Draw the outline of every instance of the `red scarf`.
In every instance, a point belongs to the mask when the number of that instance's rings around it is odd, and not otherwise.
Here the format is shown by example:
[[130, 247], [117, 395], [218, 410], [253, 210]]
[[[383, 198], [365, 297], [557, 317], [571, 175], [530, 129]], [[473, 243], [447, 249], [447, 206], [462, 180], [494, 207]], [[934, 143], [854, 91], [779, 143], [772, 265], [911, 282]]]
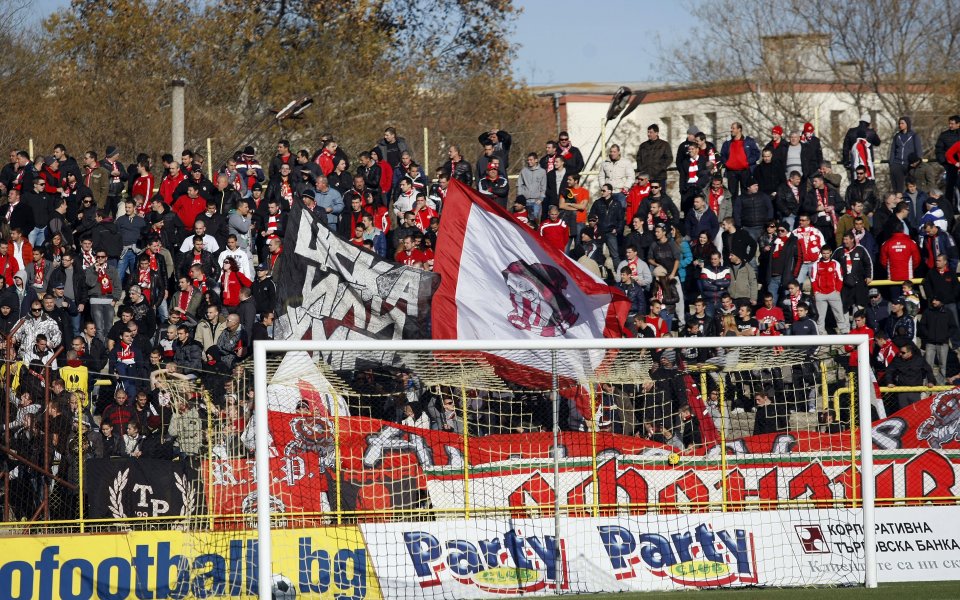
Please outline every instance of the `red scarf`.
[[708, 202], [710, 209], [715, 213], [713, 214], [719, 215], [719, 205], [722, 198], [723, 198], [724, 192], [722, 187], [718, 190], [710, 189]]
[[81, 252], [83, 260], [82, 265], [84, 269], [95, 266], [95, 257], [92, 251], [85, 253], [82, 250]]
[[118, 362], [127, 363], [133, 362], [135, 359], [132, 345], [127, 345], [121, 341], [119, 345], [120, 349], [117, 354], [117, 358]]
[[774, 258], [779, 258], [784, 247], [790, 236], [784, 235], [786, 236], [779, 236], [774, 239], [773, 246], [773, 254], [772, 252]]
[[186, 312], [193, 295], [194, 291], [193, 286], [188, 290], [179, 292], [179, 296], [177, 302], [177, 308], [181, 309]]
[[278, 228], [279, 224], [279, 220], [280, 212], [275, 215], [269, 215], [266, 230], [269, 233], [274, 233]]
[[144, 295], [148, 303], [151, 301], [151, 289], [152, 271], [148, 268], [144, 270], [139, 270], [138, 277], [138, 284], [141, 288]]
[[44, 279], [45, 261], [42, 259], [34, 264], [34, 285], [37, 287], [42, 287], [44, 283]]
[[[117, 167], [117, 163], [108, 159], [106, 160], [110, 166], [109, 170], [111, 174], [115, 170], [120, 171]], [[120, 176], [111, 176], [111, 183], [120, 183]]]
[[146, 253], [150, 260], [149, 264], [149, 268], [153, 271], [159, 271], [158, 261], [155, 253], [148, 249], [147, 248]]
[[690, 157], [688, 167], [688, 178], [687, 183], [695, 183], [698, 181], [699, 163], [699, 157]]
[[105, 295], [111, 295], [113, 291], [113, 287], [112, 282], [105, 267], [97, 269], [98, 277], [98, 281], [100, 286], [101, 294]]
[[206, 283], [206, 278], [201, 280], [193, 280], [193, 287], [197, 289], [200, 293], [204, 294], [208, 291], [208, 287]]
[[852, 250], [844, 248], [843, 250], [844, 254], [845, 265], [846, 273], [851, 273], [853, 265], [852, 256]]

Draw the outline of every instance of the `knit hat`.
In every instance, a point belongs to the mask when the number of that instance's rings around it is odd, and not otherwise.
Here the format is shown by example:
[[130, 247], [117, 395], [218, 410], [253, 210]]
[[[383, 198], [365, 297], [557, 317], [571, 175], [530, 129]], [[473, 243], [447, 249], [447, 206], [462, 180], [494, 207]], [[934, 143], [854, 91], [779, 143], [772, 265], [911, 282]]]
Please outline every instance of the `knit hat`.
[[253, 156], [255, 153], [254, 147], [252, 145], [248, 145], [243, 148], [242, 154], [246, 156]]
[[687, 135], [695, 135], [701, 132], [697, 126], [693, 125], [692, 125], [686, 130]]
[[859, 120], [860, 122], [871, 123], [872, 119], [869, 113], [864, 113], [860, 115]]
[[116, 146], [112, 145], [108, 145], [106, 148], [105, 157], [109, 158], [110, 157], [118, 154], [120, 149]]
[[809, 122], [805, 122], [803, 126], [803, 132], [806, 133], [813, 133], [814, 131], [814, 126]]
[[772, 129], [772, 133], [775, 135], [783, 135], [783, 127], [780, 125], [775, 125]]

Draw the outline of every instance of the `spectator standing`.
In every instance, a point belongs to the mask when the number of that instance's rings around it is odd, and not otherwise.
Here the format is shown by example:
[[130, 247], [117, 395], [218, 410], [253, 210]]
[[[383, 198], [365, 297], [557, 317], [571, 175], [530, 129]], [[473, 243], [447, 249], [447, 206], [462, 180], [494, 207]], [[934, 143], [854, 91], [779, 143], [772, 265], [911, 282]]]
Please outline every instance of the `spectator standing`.
[[489, 131], [481, 133], [478, 137], [479, 143], [484, 146], [488, 144], [492, 146], [495, 154], [499, 156], [505, 169], [509, 168], [510, 164], [510, 151], [512, 144], [512, 136], [506, 131], [495, 128]]
[[[620, 261], [619, 238], [624, 226], [624, 218], [622, 204], [614, 198], [614, 189], [610, 183], [606, 183], [601, 186], [601, 196], [594, 201], [589, 213], [589, 217], [596, 217], [598, 221], [597, 227], [608, 250], [611, 261], [615, 264]], [[671, 276], [676, 274], [675, 268]]]
[[841, 291], [843, 287], [843, 280], [840, 265], [833, 259], [830, 247], [824, 245], [821, 249], [821, 255], [811, 272], [811, 287], [819, 316], [818, 327], [821, 334], [827, 334], [825, 318], [828, 306], [834, 317], [840, 334], [847, 333], [849, 329], [849, 323], [846, 314], [843, 309], [843, 303], [841, 297]]
[[[946, 175], [944, 193], [951, 203], [956, 201], [958, 182], [958, 172], [960, 172], [960, 162], [948, 159], [947, 152], [960, 142], [960, 115], [951, 115], [948, 120], [948, 128], [940, 133], [935, 145], [935, 153], [936, 161], [945, 168]], [[918, 162], [922, 155], [917, 154]]]
[[530, 217], [533, 222], [540, 223], [542, 206], [546, 193], [546, 171], [539, 165], [537, 153], [531, 152], [526, 156], [526, 166], [520, 171], [517, 192], [517, 199], [523, 201]]
[[947, 360], [950, 349], [950, 341], [957, 337], [958, 329], [957, 322], [953, 314], [945, 308], [943, 299], [935, 295], [930, 301], [929, 306], [918, 318], [917, 336], [923, 345], [925, 358], [931, 369], [937, 367], [936, 383], [942, 386], [947, 375]]
[[897, 132], [892, 138], [889, 159], [889, 166], [891, 190], [897, 193], [903, 192], [905, 188], [905, 179], [909, 170], [909, 159], [910, 155], [923, 156], [923, 151], [920, 136], [913, 130], [911, 118], [907, 116], [901, 116], [898, 121]]
[[558, 136], [557, 151], [559, 155], [564, 159], [568, 169], [574, 172], [579, 173], [583, 171], [585, 164], [581, 151], [577, 147], [573, 146], [568, 131], [561, 131]]
[[610, 184], [613, 191], [613, 197], [624, 209], [626, 206], [626, 196], [634, 178], [633, 172], [628, 162], [621, 154], [621, 149], [619, 145], [613, 143], [608, 150], [608, 158], [603, 161], [600, 166], [598, 178], [601, 188], [605, 184]]
[[[889, 385], [916, 387], [926, 385], [932, 385], [936, 379], [929, 364], [920, 354], [919, 350], [913, 342], [907, 342], [900, 347], [898, 355], [889, 365], [884, 375], [884, 382]], [[899, 408], [903, 409], [920, 400], [922, 394], [918, 392], [899, 392], [897, 396]]]
[[[637, 163], [637, 172], [648, 174], [651, 181], [657, 181], [661, 187], [666, 187], [667, 169], [673, 159], [670, 146], [667, 141], [660, 139], [658, 124], [650, 124], [647, 129], [647, 140], [640, 144], [636, 155]], [[631, 219], [633, 215], [627, 214]]]
[[730, 130], [731, 137], [721, 146], [720, 159], [726, 168], [727, 187], [734, 200], [747, 191], [756, 164], [761, 158], [760, 148], [752, 137], [743, 135], [742, 124], [738, 122], [732, 122]]
[[730, 263], [731, 282], [728, 292], [733, 299], [738, 302], [746, 300], [751, 304], [756, 304], [758, 289], [755, 269], [741, 256], [735, 251], [731, 251], [728, 256], [729, 263]]
[[774, 217], [773, 203], [770, 197], [759, 191], [759, 185], [757, 181], [752, 179], [740, 180], [740, 185], [744, 186], [739, 197], [734, 197], [733, 204], [733, 211], [734, 221], [747, 231], [754, 240], [758, 240], [763, 232], [764, 228]]
[[842, 246], [835, 251], [833, 258], [840, 268], [842, 282], [841, 295], [844, 311], [850, 313], [863, 309], [867, 305], [868, 293], [868, 287], [873, 279], [873, 262], [870, 254], [857, 242], [854, 232], [847, 232], [842, 239]]
[[333, 231], [336, 231], [340, 216], [344, 208], [343, 198], [340, 192], [330, 187], [326, 177], [321, 177], [316, 180], [313, 196], [316, 202], [319, 211], [326, 214], [326, 220], [325, 225]]
[[865, 167], [867, 177], [872, 180], [876, 178], [874, 162], [874, 148], [879, 146], [882, 142], [875, 130], [871, 126], [872, 118], [867, 112], [860, 116], [858, 125], [849, 129], [845, 135], [843, 143], [842, 155], [845, 166], [852, 179], [855, 168], [861, 165]]

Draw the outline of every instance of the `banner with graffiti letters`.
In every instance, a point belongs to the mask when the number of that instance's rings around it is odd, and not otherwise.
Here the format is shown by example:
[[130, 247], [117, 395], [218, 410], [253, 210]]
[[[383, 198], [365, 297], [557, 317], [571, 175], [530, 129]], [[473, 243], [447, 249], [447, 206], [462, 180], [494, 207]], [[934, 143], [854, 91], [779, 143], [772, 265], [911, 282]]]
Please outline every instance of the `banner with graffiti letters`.
[[[281, 304], [274, 339], [350, 340], [430, 338], [429, 309], [432, 296], [439, 284], [439, 276], [431, 272], [390, 262], [365, 249], [339, 238], [334, 232], [319, 224], [298, 198], [292, 206], [283, 243], [283, 252], [274, 273]], [[337, 369], [352, 369], [355, 364], [333, 365]], [[380, 360], [389, 364], [392, 360]]]

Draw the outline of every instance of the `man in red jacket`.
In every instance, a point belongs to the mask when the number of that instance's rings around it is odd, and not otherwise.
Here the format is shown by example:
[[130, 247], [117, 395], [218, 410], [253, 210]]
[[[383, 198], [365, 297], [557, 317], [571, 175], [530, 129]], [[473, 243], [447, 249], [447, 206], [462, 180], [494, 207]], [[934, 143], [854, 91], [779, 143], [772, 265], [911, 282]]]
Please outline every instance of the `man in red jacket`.
[[849, 324], [847, 316], [843, 309], [840, 290], [844, 287], [839, 263], [832, 259], [832, 249], [825, 245], [821, 250], [821, 256], [811, 271], [811, 287], [814, 297], [818, 314], [818, 328], [821, 334], [827, 334], [825, 323], [828, 306], [834, 316], [839, 333], [844, 334], [849, 331]]
[[889, 279], [897, 281], [905, 281], [913, 278], [915, 268], [920, 262], [920, 252], [916, 242], [903, 232], [896, 232], [881, 246], [880, 257], [880, 264], [887, 269]]
[[192, 183], [187, 187], [187, 193], [181, 196], [175, 200], [172, 208], [187, 229], [192, 229], [197, 216], [204, 212], [206, 208], [206, 202], [203, 198], [199, 196], [199, 187]]
[[541, 223], [539, 231], [542, 238], [546, 241], [548, 245], [553, 247], [562, 253], [565, 252], [567, 244], [569, 241], [569, 230], [567, 224], [559, 218], [559, 208], [555, 205], [551, 205], [548, 211], [548, 218]]

